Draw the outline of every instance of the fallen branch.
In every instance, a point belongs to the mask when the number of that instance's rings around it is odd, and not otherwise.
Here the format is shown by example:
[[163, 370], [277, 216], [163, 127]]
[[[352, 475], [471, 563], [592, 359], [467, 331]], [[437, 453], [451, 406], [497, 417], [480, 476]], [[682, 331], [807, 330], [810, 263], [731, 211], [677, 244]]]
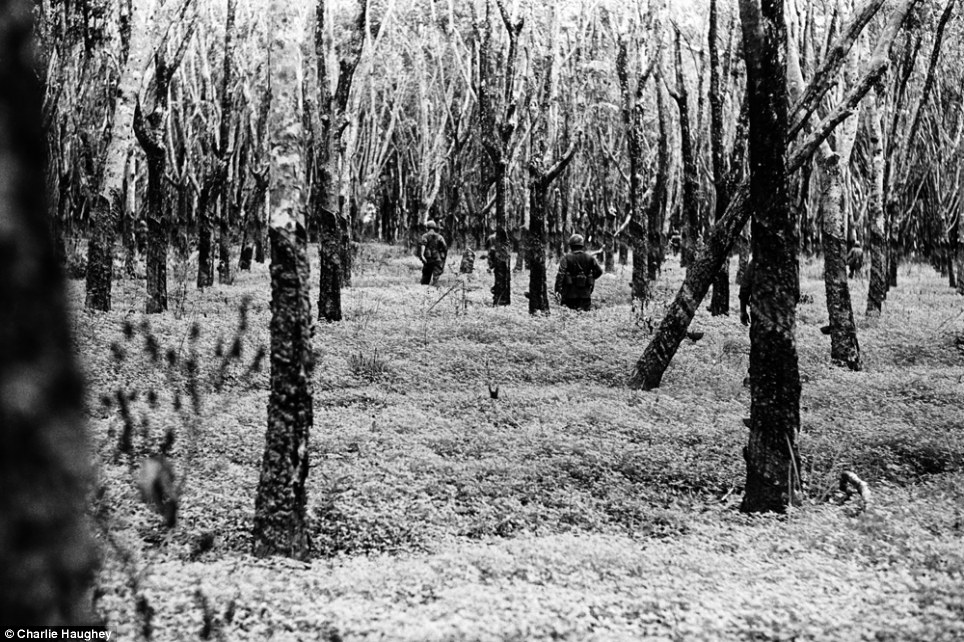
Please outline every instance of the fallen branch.
[[840, 490], [846, 494], [848, 499], [853, 495], [853, 489], [855, 489], [861, 498], [864, 510], [867, 510], [871, 504], [871, 495], [869, 485], [865, 482], [855, 473], [851, 471], [843, 471], [840, 480]]

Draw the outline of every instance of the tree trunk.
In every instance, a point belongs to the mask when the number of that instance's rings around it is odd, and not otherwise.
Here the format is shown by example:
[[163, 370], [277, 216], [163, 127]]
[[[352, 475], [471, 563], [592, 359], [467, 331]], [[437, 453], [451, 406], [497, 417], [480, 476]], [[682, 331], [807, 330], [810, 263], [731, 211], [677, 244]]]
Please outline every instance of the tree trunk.
[[229, 157], [232, 149], [230, 138], [233, 104], [231, 93], [233, 89], [233, 66], [235, 31], [235, 17], [237, 0], [227, 0], [225, 28], [225, 36], [219, 133], [220, 148], [219, 153], [223, 175], [220, 188], [219, 247], [218, 278], [220, 284], [232, 284], [233, 278], [231, 259], [231, 226], [233, 210], [231, 203], [231, 187], [234, 183], [229, 180], [231, 163]]
[[741, 510], [745, 512], [783, 511], [796, 501], [800, 486], [799, 457], [796, 442], [799, 429], [800, 382], [795, 337], [795, 309], [799, 296], [796, 229], [789, 193], [789, 177], [786, 158], [789, 110], [786, 77], [787, 34], [782, 0], [741, 0], [740, 10], [747, 67], [749, 111], [750, 203], [753, 213], [752, 234], [754, 270], [750, 300], [751, 318], [750, 383], [751, 401], [749, 442], [744, 452], [747, 466], [747, 477]]
[[[721, 66], [718, 45], [718, 0], [711, 0], [709, 11], [709, 32], [710, 86], [709, 90], [711, 155], [713, 178], [716, 192], [714, 222], [724, 215], [729, 198], [729, 178], [724, 156], [723, 89], [721, 75]], [[713, 285], [713, 291], [709, 308], [711, 315], [716, 316], [729, 315], [729, 261], [726, 260]]]
[[680, 42], [681, 36], [677, 29], [675, 46], [677, 85], [673, 96], [677, 103], [680, 119], [681, 153], [683, 169], [682, 214], [683, 218], [682, 229], [682, 243], [681, 266], [688, 267], [692, 264], [698, 251], [700, 242], [699, 189], [698, 167], [691, 132], [689, 112], [688, 94], [683, 73]]
[[340, 201], [339, 157], [342, 152], [341, 133], [347, 124], [346, 112], [355, 70], [361, 57], [367, 5], [366, 1], [360, 1], [360, 12], [351, 34], [345, 57], [339, 60], [339, 71], [335, 93], [331, 92], [325, 36], [326, 1], [318, 0], [316, 7], [316, 18], [314, 38], [319, 97], [318, 104], [320, 123], [316, 154], [314, 192], [311, 201], [315, 209], [314, 219], [319, 221], [319, 318], [331, 322], [340, 321], [342, 317], [340, 290], [350, 284], [351, 246], [349, 221], [344, 215]]
[[212, 286], [214, 282], [213, 237], [213, 219], [210, 210], [216, 198], [216, 181], [209, 177], [205, 179], [205, 184], [201, 189], [198, 205], [198, 260], [197, 287], [202, 288]]
[[105, 153], [104, 168], [100, 184], [91, 196], [91, 229], [88, 243], [85, 308], [92, 310], [107, 311], [111, 309], [111, 293], [114, 250], [118, 211], [117, 192], [122, 186], [127, 156], [132, 143], [133, 131], [132, 127], [136, 96], [148, 55], [152, 53], [145, 44], [151, 25], [150, 15], [153, 11], [153, 2], [132, 5], [130, 49], [129, 54], [122, 64], [122, 70], [117, 90], [117, 102], [114, 109], [110, 140]]
[[93, 480], [84, 425], [83, 381], [75, 363], [74, 348], [69, 328], [63, 278], [54, 254], [45, 195], [45, 141], [41, 123], [42, 93], [31, 51], [33, 2], [19, 1], [5, 2], [0, 9], [0, 124], [0, 155], [4, 160], [0, 198], [0, 332], [0, 487], [0, 622], [10, 629], [26, 626], [86, 625], [93, 621], [88, 597], [96, 565], [96, 547], [85, 526], [85, 496]]
[[146, 154], [148, 163], [147, 210], [147, 228], [148, 240], [146, 256], [147, 286], [146, 314], [165, 312], [168, 308], [167, 291], [167, 262], [169, 234], [167, 191], [164, 184], [168, 152], [165, 142], [167, 112], [168, 108], [168, 92], [173, 71], [166, 60], [164, 50], [155, 53], [154, 65], [155, 105], [151, 114], [145, 117], [139, 104], [136, 108], [133, 125], [136, 138]]
[[272, 36], [270, 45], [272, 66], [272, 129], [271, 217], [269, 232], [271, 251], [271, 367], [267, 433], [255, 505], [253, 553], [258, 556], [281, 555], [305, 559], [309, 553], [305, 482], [308, 471], [308, 440], [313, 421], [311, 374], [313, 369], [312, 336], [304, 204], [299, 186], [305, 183], [301, 149], [301, 122], [298, 97], [297, 41], [298, 26], [293, 23], [298, 10], [285, 0], [271, 0]]
[[831, 332], [831, 360], [836, 365], [845, 366], [854, 371], [861, 371], [861, 360], [849, 289], [846, 258], [846, 241], [843, 223], [842, 200], [842, 187], [840, 157], [825, 147], [828, 152], [822, 155], [821, 162], [825, 184], [821, 203], [823, 224], [822, 242], [824, 253], [824, 277]]
[[871, 168], [871, 188], [868, 197], [867, 216], [870, 226], [867, 252], [871, 260], [871, 270], [866, 311], [867, 315], [880, 315], [887, 290], [887, 251], [885, 234], [884, 189], [884, 154], [882, 137], [881, 116], [878, 104], [880, 97], [876, 91], [867, 103]]
[[527, 259], [529, 266], [529, 314], [549, 313], [549, 304], [546, 275], [546, 256], [545, 203], [548, 196], [548, 185], [544, 183], [544, 176], [537, 175], [531, 180], [530, 189], [530, 215], [529, 228], [526, 240]]
[[[649, 299], [649, 265], [650, 261], [649, 232], [650, 214], [643, 211], [642, 164], [642, 114], [641, 85], [646, 81], [641, 77], [637, 79], [637, 86], [634, 92], [630, 86], [628, 64], [628, 52], [626, 39], [620, 38], [617, 58], [617, 70], [623, 102], [622, 111], [623, 122], [627, 132], [627, 148], [629, 164], [629, 209], [627, 223], [633, 227], [630, 236], [633, 252], [633, 265], [631, 285], [632, 300], [644, 302]], [[653, 202], [658, 202], [659, 194], [653, 191]], [[661, 138], [661, 153], [663, 142]]]
[[166, 149], [163, 144], [163, 121], [158, 121], [159, 128], [155, 128], [153, 123], [144, 125], [148, 130], [138, 136], [147, 155], [148, 175], [147, 198], [147, 227], [148, 239], [146, 255], [147, 289], [146, 314], [159, 313], [168, 310], [167, 289], [167, 277], [168, 229], [166, 212], [165, 193], [163, 182], [166, 168]]
[[665, 244], [663, 236], [664, 219], [667, 208], [667, 191], [669, 183], [670, 156], [669, 141], [669, 129], [668, 116], [664, 90], [658, 82], [656, 88], [659, 128], [659, 140], [658, 144], [656, 176], [652, 195], [647, 214], [648, 249], [647, 268], [647, 277], [650, 282], [655, 281], [660, 270], [665, 254]]

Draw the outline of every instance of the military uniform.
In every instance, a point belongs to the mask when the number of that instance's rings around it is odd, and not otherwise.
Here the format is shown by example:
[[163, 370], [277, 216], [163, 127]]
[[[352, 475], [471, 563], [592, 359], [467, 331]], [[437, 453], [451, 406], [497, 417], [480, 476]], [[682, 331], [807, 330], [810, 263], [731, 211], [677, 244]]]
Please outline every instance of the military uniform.
[[603, 270], [595, 259], [584, 251], [582, 237], [575, 234], [570, 240], [571, 251], [564, 256], [560, 262], [555, 284], [554, 291], [560, 295], [561, 303], [570, 309], [586, 311], [591, 310], [591, 295], [593, 291], [595, 280], [602, 276]]
[[436, 285], [444, 269], [444, 264], [447, 254], [447, 245], [445, 239], [436, 230], [436, 225], [432, 220], [427, 223], [429, 231], [422, 236], [419, 243], [421, 248], [419, 256], [423, 260], [421, 285]]

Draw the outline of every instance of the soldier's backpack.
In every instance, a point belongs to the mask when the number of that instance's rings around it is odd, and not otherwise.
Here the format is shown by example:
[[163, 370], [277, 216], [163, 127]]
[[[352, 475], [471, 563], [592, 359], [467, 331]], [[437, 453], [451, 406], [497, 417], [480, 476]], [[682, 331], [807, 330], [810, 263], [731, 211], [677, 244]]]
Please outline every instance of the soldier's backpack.
[[426, 234], [424, 254], [426, 261], [431, 262], [444, 261], [445, 257], [444, 241], [440, 234], [433, 232]]
[[566, 298], [586, 298], [590, 297], [593, 285], [592, 280], [583, 270], [579, 264], [573, 262], [567, 265], [567, 273], [564, 279]]

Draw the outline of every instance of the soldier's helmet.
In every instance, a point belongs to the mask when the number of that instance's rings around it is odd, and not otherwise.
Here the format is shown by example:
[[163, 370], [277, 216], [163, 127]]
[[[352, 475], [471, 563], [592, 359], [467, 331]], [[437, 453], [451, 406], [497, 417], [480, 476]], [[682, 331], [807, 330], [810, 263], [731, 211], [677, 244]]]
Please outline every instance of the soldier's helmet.
[[572, 249], [584, 247], [585, 243], [583, 235], [577, 234], [573, 234], [568, 241], [569, 245]]
[[437, 225], [435, 221], [433, 220], [428, 220], [426, 223], [426, 228], [431, 229], [437, 229]]

